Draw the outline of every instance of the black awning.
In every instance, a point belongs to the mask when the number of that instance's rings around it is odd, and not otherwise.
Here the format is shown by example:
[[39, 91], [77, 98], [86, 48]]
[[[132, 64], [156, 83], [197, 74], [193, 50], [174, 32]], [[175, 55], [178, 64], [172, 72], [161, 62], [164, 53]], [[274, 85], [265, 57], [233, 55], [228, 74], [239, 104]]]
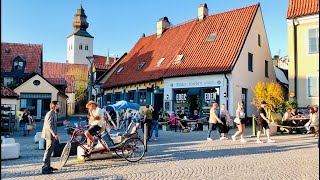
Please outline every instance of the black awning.
[[190, 88], [187, 93], [187, 95], [199, 95], [200, 89], [201, 88]]

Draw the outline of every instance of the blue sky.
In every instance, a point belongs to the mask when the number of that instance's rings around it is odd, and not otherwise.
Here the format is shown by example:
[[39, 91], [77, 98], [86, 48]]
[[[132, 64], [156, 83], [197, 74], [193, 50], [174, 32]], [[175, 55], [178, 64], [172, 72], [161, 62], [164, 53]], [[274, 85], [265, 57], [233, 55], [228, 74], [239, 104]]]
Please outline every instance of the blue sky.
[[[114, 1], [104, 0], [83, 0], [82, 4], [86, 14], [89, 27], [87, 30], [94, 37], [94, 54], [106, 56], [109, 48], [110, 55], [116, 55], [121, 56], [124, 52], [129, 52], [134, 45], [139, 39], [143, 33], [150, 35], [156, 33], [156, 21], [162, 17], [167, 16], [173, 25], [179, 24], [197, 17], [197, 10], [200, 4], [207, 3], [209, 10], [209, 15], [215, 14], [251, 5], [260, 2], [262, 12], [272, 57], [280, 52], [280, 56], [287, 55], [287, 34], [286, 15], [288, 4], [288, 0], [212, 0], [205, 1], [195, 0], [164, 0], [160, 1], [144, 0], [118, 0]], [[67, 48], [66, 46], [67, 38], [73, 31], [72, 23], [76, 12], [80, 5], [80, 0], [1, 0], [1, 32], [2, 42], [43, 44], [44, 57], [44, 61], [61, 62], [65, 62]]]

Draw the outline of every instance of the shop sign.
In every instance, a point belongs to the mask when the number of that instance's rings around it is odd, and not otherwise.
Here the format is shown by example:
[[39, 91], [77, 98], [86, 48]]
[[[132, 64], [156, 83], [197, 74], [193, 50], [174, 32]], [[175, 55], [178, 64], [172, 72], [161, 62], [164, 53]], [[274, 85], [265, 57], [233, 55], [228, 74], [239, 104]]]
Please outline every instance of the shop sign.
[[176, 103], [185, 103], [186, 101], [187, 94], [183, 93], [185, 94], [176, 94]]
[[216, 101], [216, 93], [206, 93], [204, 94], [205, 98], [205, 102], [208, 103], [208, 104], [213, 102]]
[[203, 80], [199, 79], [201, 80], [188, 80], [176, 82], [173, 82], [169, 84], [171, 88], [177, 88], [194, 87], [208, 87], [219, 86], [223, 86], [223, 81], [221, 79], [213, 80]]

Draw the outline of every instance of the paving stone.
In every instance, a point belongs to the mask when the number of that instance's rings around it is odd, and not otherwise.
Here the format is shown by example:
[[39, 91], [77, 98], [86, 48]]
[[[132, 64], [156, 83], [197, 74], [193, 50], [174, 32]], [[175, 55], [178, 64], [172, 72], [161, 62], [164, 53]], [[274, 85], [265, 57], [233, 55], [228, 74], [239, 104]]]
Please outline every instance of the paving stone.
[[[226, 140], [218, 140], [218, 135], [214, 131], [213, 141], [206, 141], [206, 132], [195, 131], [190, 133], [185, 133], [170, 131], [159, 131], [159, 141], [148, 141], [148, 150], [143, 159], [136, 163], [131, 163], [121, 159], [111, 159], [88, 161], [82, 163], [77, 161], [75, 155], [70, 157], [65, 167], [54, 173], [49, 175], [42, 175], [40, 170], [42, 165], [42, 159], [44, 150], [35, 149], [38, 145], [33, 142], [33, 137], [37, 131], [41, 131], [43, 125], [39, 124], [36, 131], [26, 137], [18, 133], [12, 135], [21, 146], [21, 155], [20, 159], [1, 161], [1, 178], [4, 179], [76, 179], [108, 179], [112, 180], [125, 179], [221, 179], [304, 179], [319, 179], [319, 158], [318, 139], [314, 139], [311, 135], [279, 135], [272, 137], [278, 142], [274, 143], [255, 144], [256, 139], [250, 137], [251, 128], [246, 128], [246, 138], [248, 142], [244, 144], [238, 141]], [[60, 142], [66, 142], [70, 136], [66, 134], [64, 127], [58, 127], [58, 133], [61, 138]], [[59, 167], [59, 157], [51, 158], [53, 167]], [[235, 128], [230, 130], [229, 137], [235, 132]], [[70, 117], [72, 122], [80, 118], [74, 117]], [[266, 141], [266, 136], [261, 138]]]

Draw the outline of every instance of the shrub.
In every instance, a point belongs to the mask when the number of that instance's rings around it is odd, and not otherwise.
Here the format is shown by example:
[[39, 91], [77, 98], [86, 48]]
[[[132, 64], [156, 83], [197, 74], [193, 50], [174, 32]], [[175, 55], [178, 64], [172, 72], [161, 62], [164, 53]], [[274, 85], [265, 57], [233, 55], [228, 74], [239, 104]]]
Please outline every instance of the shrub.
[[254, 97], [252, 103], [254, 105], [257, 107], [257, 110], [260, 106], [262, 101], [264, 101], [269, 105], [265, 108], [268, 109], [272, 112], [276, 112], [277, 113], [282, 112], [283, 108], [283, 104], [285, 101], [284, 102], [283, 92], [281, 87], [278, 83], [274, 82], [266, 83], [262, 82], [258, 82], [256, 86], [253, 91], [254, 93]]

